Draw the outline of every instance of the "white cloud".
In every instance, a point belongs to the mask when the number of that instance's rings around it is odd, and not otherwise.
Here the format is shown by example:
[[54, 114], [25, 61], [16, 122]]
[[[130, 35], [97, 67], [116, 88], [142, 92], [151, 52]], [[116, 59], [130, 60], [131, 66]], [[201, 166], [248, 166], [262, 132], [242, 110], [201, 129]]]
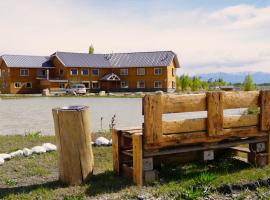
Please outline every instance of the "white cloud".
[[120, 52], [135, 51], [172, 50], [177, 53], [183, 68], [178, 72], [191, 74], [218, 71], [234, 72], [239, 71], [270, 71], [270, 27], [270, 7], [258, 8], [251, 5], [238, 5], [211, 12], [200, 8], [190, 11], [169, 11], [158, 9], [150, 9], [145, 15], [136, 13], [138, 9], [122, 7], [118, 9], [104, 8], [78, 3], [71, 0], [63, 1], [59, 0], [53, 1], [30, 0], [26, 1], [12, 0], [0, 2], [1, 11], [0, 16], [1, 29], [0, 46], [0, 53], [49, 55], [56, 50], [86, 52], [89, 45], [93, 43], [97, 52]]

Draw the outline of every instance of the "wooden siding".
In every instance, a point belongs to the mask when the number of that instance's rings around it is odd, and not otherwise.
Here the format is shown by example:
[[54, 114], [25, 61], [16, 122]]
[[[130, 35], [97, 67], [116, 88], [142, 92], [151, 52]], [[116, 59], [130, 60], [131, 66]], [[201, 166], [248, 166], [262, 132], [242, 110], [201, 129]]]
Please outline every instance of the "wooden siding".
[[[176, 82], [175, 81], [175, 76], [177, 75], [172, 76], [172, 70], [175, 69], [175, 64], [172, 62], [171, 66], [158, 67], [152, 66], [154, 67], [145, 67], [145, 75], [137, 75], [137, 67], [128, 68], [122, 67], [124, 68], [99, 68], [99, 74], [100, 75], [96, 76], [92, 74], [92, 69], [97, 69], [92, 67], [84, 68], [86, 67], [64, 67], [57, 57], [53, 57], [53, 63], [56, 68], [56, 75], [59, 76], [59, 69], [62, 69], [64, 73], [62, 77], [70, 82], [77, 82], [90, 81], [90, 85], [92, 81], [98, 81], [106, 74], [110, 73], [114, 73], [120, 77], [121, 81], [128, 81], [128, 90], [134, 91], [135, 90], [141, 90], [137, 86], [137, 81], [145, 81], [145, 89], [156, 90], [163, 90], [165, 91], [174, 89], [172, 86], [172, 81]], [[154, 75], [154, 68], [162, 68], [162, 75]], [[162, 85], [162, 88], [154, 88], [154, 81], [161, 81]], [[128, 75], [120, 75], [120, 69], [128, 69]], [[88, 69], [89, 73], [87, 76], [81, 75], [82, 69]], [[78, 75], [71, 75], [70, 70], [73, 69], [78, 69]], [[102, 88], [102, 83], [100, 90], [108, 88]], [[121, 90], [119, 82], [118, 86]]]

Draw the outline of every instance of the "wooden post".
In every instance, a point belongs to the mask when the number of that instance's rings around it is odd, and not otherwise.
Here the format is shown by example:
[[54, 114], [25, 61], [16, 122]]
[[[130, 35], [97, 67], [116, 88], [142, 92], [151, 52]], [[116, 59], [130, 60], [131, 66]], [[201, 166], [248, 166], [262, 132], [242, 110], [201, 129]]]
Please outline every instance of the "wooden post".
[[260, 125], [261, 131], [265, 131], [268, 132], [267, 148], [268, 158], [267, 164], [270, 164], [270, 129], [270, 91], [261, 91], [261, 96], [260, 119]]
[[56, 108], [52, 110], [53, 114], [55, 130], [56, 139], [58, 152], [59, 174], [59, 179], [63, 182], [70, 185], [79, 185], [91, 175], [93, 171], [94, 161], [91, 143], [91, 135], [90, 128], [89, 111], [88, 107], [82, 106], [72, 106], [70, 107]]
[[154, 144], [162, 142], [162, 124], [163, 104], [163, 98], [162, 94], [159, 94], [155, 95], [147, 95], [143, 98], [143, 102], [144, 126], [144, 133], [143, 135], [145, 144]]
[[143, 184], [143, 158], [142, 141], [142, 135], [140, 134], [135, 134], [132, 136], [133, 146], [133, 179], [134, 183], [138, 185], [138, 186], [142, 186]]
[[119, 136], [119, 132], [115, 129], [112, 129], [112, 140], [113, 156], [113, 169], [115, 173], [119, 175], [120, 173], [120, 158], [119, 156], [120, 152], [118, 151], [120, 151], [119, 147], [120, 149], [119, 138], [120, 140]]
[[207, 95], [207, 109], [208, 107], [207, 119], [208, 135], [211, 136], [222, 135], [223, 133], [223, 120], [224, 116], [223, 111], [223, 92], [208, 92]]

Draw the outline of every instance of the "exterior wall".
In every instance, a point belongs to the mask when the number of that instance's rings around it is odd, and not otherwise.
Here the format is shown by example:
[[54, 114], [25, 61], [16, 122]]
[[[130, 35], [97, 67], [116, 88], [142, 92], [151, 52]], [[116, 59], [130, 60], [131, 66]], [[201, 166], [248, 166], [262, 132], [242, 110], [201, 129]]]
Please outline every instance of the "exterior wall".
[[0, 66], [1, 71], [0, 84], [0, 89], [1, 93], [10, 93], [9, 80], [9, 74], [8, 76], [9, 72], [7, 71], [9, 71], [4, 62], [2, 62]]
[[167, 84], [168, 91], [175, 91], [176, 87], [176, 72], [177, 68], [175, 68], [175, 64], [173, 61], [170, 66], [167, 67], [167, 78], [168, 76], [167, 81], [168, 79]]
[[[22, 68], [24, 69], [28, 69], [29, 71], [29, 75], [27, 76], [20, 76], [20, 68], [9, 68], [9, 83], [10, 93], [13, 94], [19, 94], [36, 93], [40, 93], [40, 80], [37, 79], [37, 77], [39, 70], [36, 68]], [[15, 88], [15, 84], [16, 82], [20, 82], [21, 83], [21, 87], [19, 88]], [[29, 82], [33, 83], [32, 84], [32, 88], [26, 88], [26, 84]]]

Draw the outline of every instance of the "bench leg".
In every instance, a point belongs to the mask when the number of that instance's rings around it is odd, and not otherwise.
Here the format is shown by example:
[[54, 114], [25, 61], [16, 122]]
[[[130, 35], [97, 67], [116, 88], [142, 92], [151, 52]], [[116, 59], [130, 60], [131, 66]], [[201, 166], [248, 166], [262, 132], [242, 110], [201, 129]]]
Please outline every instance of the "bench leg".
[[133, 181], [136, 185], [141, 186], [143, 185], [143, 159], [142, 140], [142, 135], [140, 134], [135, 134], [132, 136], [133, 154]]
[[266, 153], [268, 154], [267, 157], [267, 165], [270, 165], [270, 134], [268, 134], [266, 148]]
[[119, 147], [120, 147], [119, 141], [120, 139], [119, 132], [117, 130], [113, 129], [112, 132], [112, 140], [113, 156], [113, 169], [115, 173], [119, 175], [120, 173], [120, 156], [119, 158], [120, 151]]

